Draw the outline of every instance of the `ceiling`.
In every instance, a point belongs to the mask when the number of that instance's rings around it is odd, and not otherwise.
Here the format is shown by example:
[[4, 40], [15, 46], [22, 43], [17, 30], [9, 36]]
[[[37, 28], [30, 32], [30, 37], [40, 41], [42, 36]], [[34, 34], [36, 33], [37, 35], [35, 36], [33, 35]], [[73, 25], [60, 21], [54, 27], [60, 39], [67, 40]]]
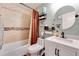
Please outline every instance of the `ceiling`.
[[41, 3], [23, 3], [26, 5], [34, 9], [35, 9], [41, 5]]
[[[26, 14], [26, 13], [29, 14], [32, 12], [32, 9], [29, 9], [32, 8], [34, 9], [38, 8], [41, 4], [42, 3], [24, 3], [22, 4], [26, 5], [26, 7], [24, 6], [20, 4], [16, 3], [11, 4], [13, 3], [2, 3], [1, 5], [0, 3], [0, 7], [4, 9], [9, 10], [15, 12]], [[29, 6], [31, 8], [28, 8], [27, 6]], [[27, 11], [26, 12], [26, 10], [27, 10]]]

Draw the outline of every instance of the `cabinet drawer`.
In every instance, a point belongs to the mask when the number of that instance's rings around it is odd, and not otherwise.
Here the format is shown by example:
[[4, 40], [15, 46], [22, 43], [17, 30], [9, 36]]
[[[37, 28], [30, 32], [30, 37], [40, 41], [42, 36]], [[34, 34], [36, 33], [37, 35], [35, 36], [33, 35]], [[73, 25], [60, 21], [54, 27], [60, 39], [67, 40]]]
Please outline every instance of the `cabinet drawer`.
[[75, 56], [76, 54], [76, 49], [65, 45], [60, 44], [56, 44], [59, 45], [57, 47], [59, 50], [59, 56]]

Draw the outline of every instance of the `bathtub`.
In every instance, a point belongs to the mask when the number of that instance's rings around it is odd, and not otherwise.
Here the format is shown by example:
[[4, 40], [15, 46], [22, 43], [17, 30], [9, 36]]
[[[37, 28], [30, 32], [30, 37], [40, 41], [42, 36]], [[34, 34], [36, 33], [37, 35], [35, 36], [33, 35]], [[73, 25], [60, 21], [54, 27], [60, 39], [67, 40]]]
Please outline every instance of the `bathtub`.
[[28, 45], [27, 43], [26, 45], [22, 43], [26, 40], [22, 40], [24, 41], [19, 41], [14, 43], [4, 44], [2, 47], [2, 49], [0, 49], [0, 56], [21, 56], [25, 54], [27, 54], [27, 51]]

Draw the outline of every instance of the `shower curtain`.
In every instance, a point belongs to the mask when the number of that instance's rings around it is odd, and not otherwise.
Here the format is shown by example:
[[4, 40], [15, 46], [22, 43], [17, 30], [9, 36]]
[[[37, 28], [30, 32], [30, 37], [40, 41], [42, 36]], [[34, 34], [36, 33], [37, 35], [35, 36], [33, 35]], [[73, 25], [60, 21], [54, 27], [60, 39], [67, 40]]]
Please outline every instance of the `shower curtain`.
[[35, 10], [33, 10], [32, 17], [32, 26], [31, 39], [31, 45], [35, 44], [36, 42], [37, 44], [37, 39], [39, 36], [39, 13]]

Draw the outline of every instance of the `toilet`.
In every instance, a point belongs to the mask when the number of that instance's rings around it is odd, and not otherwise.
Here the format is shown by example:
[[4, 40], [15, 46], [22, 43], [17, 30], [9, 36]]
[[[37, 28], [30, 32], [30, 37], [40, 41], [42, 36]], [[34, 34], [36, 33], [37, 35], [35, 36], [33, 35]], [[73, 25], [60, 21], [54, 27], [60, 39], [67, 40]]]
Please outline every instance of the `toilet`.
[[28, 53], [32, 56], [39, 56], [40, 54], [39, 55], [40, 51], [44, 48], [44, 39], [38, 38], [38, 39], [37, 43], [28, 47]]

